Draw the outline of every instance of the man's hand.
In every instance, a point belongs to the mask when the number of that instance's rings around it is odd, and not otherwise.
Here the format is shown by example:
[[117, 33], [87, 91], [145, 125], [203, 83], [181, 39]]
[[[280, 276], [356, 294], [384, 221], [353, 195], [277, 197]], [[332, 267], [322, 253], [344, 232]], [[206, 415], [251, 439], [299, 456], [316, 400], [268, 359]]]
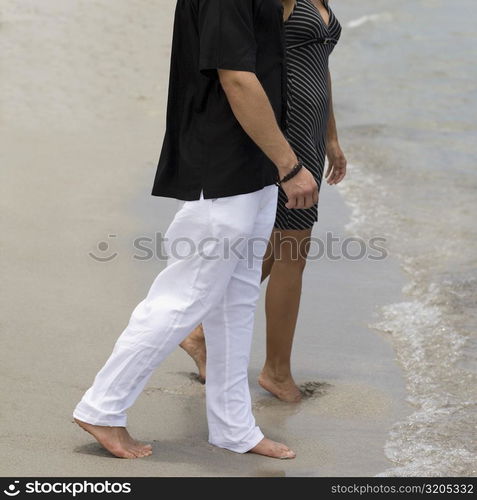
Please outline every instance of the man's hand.
[[[280, 185], [288, 198], [288, 201], [285, 206], [289, 209], [303, 209], [310, 208], [315, 205], [318, 201], [319, 194], [318, 190], [318, 186], [312, 174], [304, 166], [293, 178]], [[280, 172], [280, 176], [283, 177], [284, 173]]]

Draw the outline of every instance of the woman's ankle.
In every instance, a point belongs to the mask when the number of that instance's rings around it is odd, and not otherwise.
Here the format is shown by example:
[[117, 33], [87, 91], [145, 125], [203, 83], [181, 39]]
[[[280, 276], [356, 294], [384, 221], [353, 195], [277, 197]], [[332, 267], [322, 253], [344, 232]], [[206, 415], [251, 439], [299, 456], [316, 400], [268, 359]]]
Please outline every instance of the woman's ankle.
[[265, 363], [265, 364], [262, 370], [262, 374], [279, 382], [289, 381], [287, 380], [293, 379], [291, 372], [290, 366], [286, 364], [282, 365], [283, 364], [277, 364]]

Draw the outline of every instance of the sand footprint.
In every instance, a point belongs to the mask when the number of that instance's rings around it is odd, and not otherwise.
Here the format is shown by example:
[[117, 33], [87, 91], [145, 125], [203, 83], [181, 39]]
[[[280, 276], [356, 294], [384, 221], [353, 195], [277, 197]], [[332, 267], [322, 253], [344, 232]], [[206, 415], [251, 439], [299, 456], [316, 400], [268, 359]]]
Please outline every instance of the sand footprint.
[[326, 382], [310, 381], [304, 383], [299, 386], [299, 388], [303, 395], [303, 399], [314, 399], [321, 396], [325, 395], [329, 390], [332, 386]]

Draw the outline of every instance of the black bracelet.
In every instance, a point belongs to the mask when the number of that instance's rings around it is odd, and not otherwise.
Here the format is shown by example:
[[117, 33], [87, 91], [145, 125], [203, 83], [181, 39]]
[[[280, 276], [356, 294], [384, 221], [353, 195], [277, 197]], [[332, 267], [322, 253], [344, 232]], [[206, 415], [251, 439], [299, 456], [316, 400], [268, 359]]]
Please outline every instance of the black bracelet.
[[275, 185], [279, 186], [283, 183], [286, 182], [291, 179], [298, 174], [298, 172], [302, 169], [304, 165], [302, 161], [300, 159], [297, 164], [293, 167], [291, 171], [280, 180], [277, 181]]

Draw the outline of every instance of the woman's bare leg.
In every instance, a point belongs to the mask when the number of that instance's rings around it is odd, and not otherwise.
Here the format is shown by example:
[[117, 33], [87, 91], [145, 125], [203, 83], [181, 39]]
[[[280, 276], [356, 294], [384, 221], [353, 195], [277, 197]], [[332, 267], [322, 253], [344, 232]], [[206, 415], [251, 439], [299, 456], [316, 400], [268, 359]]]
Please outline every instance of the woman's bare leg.
[[297, 402], [301, 400], [301, 393], [293, 379], [291, 371], [291, 355], [294, 335], [299, 309], [302, 285], [302, 276], [305, 267], [311, 233], [311, 229], [303, 230], [281, 230], [275, 229], [272, 235], [274, 260], [271, 269], [266, 296], [267, 340], [267, 354], [265, 363], [258, 382], [267, 390], [283, 401], [290, 402]]
[[198, 377], [199, 381], [204, 384], [206, 375], [206, 350], [205, 339], [202, 325], [198, 325], [193, 331], [179, 346], [189, 354], [196, 364], [199, 372]]
[[275, 229], [274, 229], [271, 236], [262, 264], [262, 271], [261, 282], [265, 281], [269, 276], [271, 272], [275, 258], [274, 255], [274, 247], [273, 242]]

